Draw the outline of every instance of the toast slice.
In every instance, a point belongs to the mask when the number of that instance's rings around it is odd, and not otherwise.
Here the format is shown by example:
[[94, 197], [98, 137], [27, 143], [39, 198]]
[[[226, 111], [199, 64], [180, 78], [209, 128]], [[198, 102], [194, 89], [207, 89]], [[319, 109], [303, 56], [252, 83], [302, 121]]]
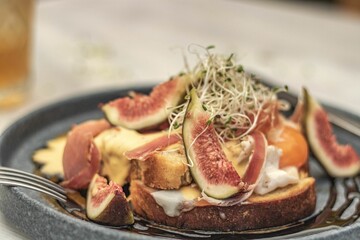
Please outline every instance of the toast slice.
[[96, 145], [101, 152], [102, 156], [102, 167], [100, 172], [102, 176], [106, 176], [110, 180], [120, 185], [124, 185], [127, 181], [130, 173], [131, 166], [131, 162], [124, 156], [124, 152], [128, 151], [135, 148], [147, 143], [167, 133], [164, 132], [160, 132], [145, 134], [141, 134], [135, 131], [120, 127], [115, 127], [102, 132], [94, 140]]
[[140, 181], [136, 180], [131, 182], [130, 193], [131, 191], [131, 202], [133, 207], [133, 211], [140, 216], [157, 223], [180, 228], [219, 231], [238, 231], [271, 227], [287, 224], [301, 219], [313, 213], [316, 204], [315, 183], [315, 178], [308, 177], [300, 180], [298, 184], [292, 185], [278, 189], [272, 192], [262, 196], [254, 194], [244, 203], [238, 205], [223, 207], [211, 205], [197, 206], [190, 211], [182, 212], [177, 216], [172, 217], [165, 213], [164, 208], [157, 203], [152, 193], [158, 190], [147, 187]]
[[178, 143], [169, 146], [162, 151], [154, 154], [148, 159], [144, 161], [136, 160], [132, 160], [130, 175], [130, 180], [140, 180], [147, 186], [158, 189], [179, 189], [181, 186], [188, 185], [192, 182], [192, 178], [188, 167], [185, 163], [186, 163], [186, 159], [184, 154], [184, 150], [182, 144]]

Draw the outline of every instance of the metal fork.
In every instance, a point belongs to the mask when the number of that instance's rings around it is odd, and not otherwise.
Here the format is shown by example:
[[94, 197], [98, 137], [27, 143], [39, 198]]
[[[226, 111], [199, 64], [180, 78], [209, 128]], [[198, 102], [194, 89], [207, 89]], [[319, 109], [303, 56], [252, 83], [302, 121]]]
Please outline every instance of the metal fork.
[[62, 202], [67, 202], [67, 198], [65, 189], [59, 185], [45, 178], [23, 171], [11, 168], [5, 167], [0, 166], [0, 184], [11, 186], [22, 187], [37, 191], [48, 195]]

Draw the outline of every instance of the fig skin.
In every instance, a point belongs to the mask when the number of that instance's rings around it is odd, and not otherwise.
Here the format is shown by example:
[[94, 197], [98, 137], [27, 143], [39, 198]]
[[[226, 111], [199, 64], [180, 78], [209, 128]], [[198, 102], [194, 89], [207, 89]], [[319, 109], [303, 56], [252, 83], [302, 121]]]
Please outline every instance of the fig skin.
[[[134, 223], [134, 220], [132, 211], [124, 193], [121, 187], [115, 183], [106, 184], [107, 180], [99, 175], [97, 173], [93, 178], [89, 187], [87, 197], [87, 202], [86, 211], [88, 218], [95, 222], [102, 224], [114, 226], [130, 225]], [[102, 201], [107, 201], [110, 196], [111, 199], [105, 207], [100, 205], [103, 203], [98, 203], [98, 206], [93, 206], [92, 202], [93, 198], [98, 197], [97, 193], [101, 194], [102, 187], [109, 190], [103, 198]], [[98, 214], [94, 213], [96, 207], [101, 207], [104, 209]], [[99, 187], [100, 184], [100, 188], [93, 196], [92, 194], [94, 190]]]
[[[204, 111], [195, 89], [192, 89], [190, 93], [190, 102], [187, 108], [183, 124], [183, 138], [186, 155], [188, 163], [193, 165], [190, 169], [192, 177], [198, 185], [207, 195], [216, 199], [225, 199], [234, 195], [240, 191], [239, 183], [241, 183], [241, 179], [235, 169], [229, 161], [228, 162], [225, 155], [221, 148], [221, 147], [214, 130], [212, 124], [207, 124], [210, 115]], [[200, 154], [195, 151], [195, 147], [201, 147], [197, 144], [202, 144], [201, 148], [204, 152]], [[193, 144], [194, 134], [198, 134], [197, 141], [202, 143], [197, 143]], [[207, 164], [203, 163], [204, 160], [213, 162]], [[203, 142], [205, 138], [207, 142]], [[213, 165], [213, 169], [209, 167]]]
[[186, 77], [176, 77], [154, 87], [150, 94], [146, 95], [135, 93], [130, 97], [124, 97], [116, 99], [100, 106], [106, 118], [111, 124], [128, 128], [134, 130], [145, 130], [147, 131], [159, 128], [167, 119], [171, 111], [167, 109], [176, 106], [183, 101], [186, 93], [186, 90], [191, 82], [191, 79]]
[[329, 122], [327, 114], [320, 104], [310, 95], [307, 89], [303, 88], [303, 93], [305, 104], [305, 115], [303, 119], [307, 139], [311, 150], [319, 162], [326, 170], [329, 175], [333, 177], [348, 177], [356, 175], [360, 172], [360, 158], [352, 146], [348, 145], [340, 145], [337, 141], [332, 128]]
[[115, 194], [112, 200], [111, 201], [102, 213], [97, 217], [93, 219], [92, 220], [99, 223], [114, 226], [130, 225], [134, 223], [134, 220], [132, 211], [130, 208], [129, 204], [126, 199], [124, 194]]

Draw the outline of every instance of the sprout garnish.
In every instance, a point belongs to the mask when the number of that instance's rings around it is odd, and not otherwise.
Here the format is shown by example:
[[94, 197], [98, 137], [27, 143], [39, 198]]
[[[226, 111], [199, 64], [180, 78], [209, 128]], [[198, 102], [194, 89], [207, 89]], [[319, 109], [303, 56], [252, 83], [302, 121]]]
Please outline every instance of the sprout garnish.
[[[197, 51], [190, 49], [189, 52], [194, 53], [198, 59], [198, 63], [193, 69], [189, 69], [188, 64], [185, 57], [185, 64], [187, 71], [185, 74], [194, 83], [192, 87], [196, 89], [204, 110], [210, 113], [209, 122], [212, 122], [221, 141], [233, 140], [240, 139], [245, 136], [258, 126], [259, 123], [265, 119], [260, 119], [260, 113], [273, 114], [271, 110], [274, 104], [278, 104], [276, 93], [286, 90], [287, 87], [279, 89], [271, 89], [255, 80], [254, 74], [247, 74], [242, 65], [236, 64], [234, 54], [227, 56], [223, 56], [211, 53], [210, 50], [214, 48], [212, 45], [206, 48], [199, 48], [205, 52], [204, 57]], [[172, 111], [169, 117], [170, 127], [170, 131], [179, 127], [179, 123], [183, 122], [187, 106], [187, 102], [171, 109]]]

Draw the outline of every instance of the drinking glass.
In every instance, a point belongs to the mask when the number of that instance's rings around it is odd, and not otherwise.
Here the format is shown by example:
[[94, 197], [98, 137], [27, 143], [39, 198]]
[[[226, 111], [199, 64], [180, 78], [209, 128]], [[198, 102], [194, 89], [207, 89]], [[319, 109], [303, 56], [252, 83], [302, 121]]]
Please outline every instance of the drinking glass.
[[0, 0], [0, 109], [11, 107], [24, 102], [28, 93], [30, 81], [30, 63], [32, 23], [33, 17], [34, 0]]

